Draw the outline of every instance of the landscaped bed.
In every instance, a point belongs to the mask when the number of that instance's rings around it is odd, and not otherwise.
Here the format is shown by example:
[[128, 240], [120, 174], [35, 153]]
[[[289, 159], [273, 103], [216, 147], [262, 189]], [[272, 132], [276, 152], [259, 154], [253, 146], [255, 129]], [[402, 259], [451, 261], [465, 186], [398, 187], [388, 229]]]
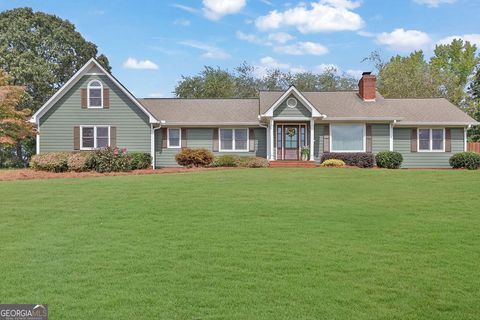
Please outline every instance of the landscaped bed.
[[0, 302], [5, 303], [48, 303], [51, 319], [427, 319], [476, 319], [480, 313], [480, 250], [478, 196], [480, 172], [463, 170], [350, 170], [317, 168], [313, 169], [252, 169], [194, 172], [182, 174], [103, 177], [97, 178], [17, 181], [1, 182], [0, 239]]

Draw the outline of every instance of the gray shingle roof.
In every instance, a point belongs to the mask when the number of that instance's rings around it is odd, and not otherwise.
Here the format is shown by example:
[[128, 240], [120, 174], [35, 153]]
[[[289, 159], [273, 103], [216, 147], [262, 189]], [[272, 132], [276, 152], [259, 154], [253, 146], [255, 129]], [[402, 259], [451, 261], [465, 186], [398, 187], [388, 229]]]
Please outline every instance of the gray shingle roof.
[[[326, 120], [363, 120], [367, 121], [382, 120], [397, 120], [399, 124], [456, 124], [460, 125], [475, 124], [475, 120], [445, 99], [441, 98], [427, 99], [386, 99], [377, 92], [377, 100], [373, 102], [365, 102], [359, 97], [357, 92], [350, 91], [348, 92], [302, 92], [306, 99], [322, 114], [327, 116]], [[261, 91], [258, 99], [138, 99], [158, 120], [164, 120], [169, 124], [185, 125], [236, 124], [258, 124], [258, 115], [266, 112], [280, 97], [284, 92]]]
[[159, 120], [164, 120], [168, 124], [182, 124], [187, 125], [191, 124], [206, 125], [223, 123], [226, 124], [258, 124], [259, 106], [259, 99], [139, 99], [140, 103]]

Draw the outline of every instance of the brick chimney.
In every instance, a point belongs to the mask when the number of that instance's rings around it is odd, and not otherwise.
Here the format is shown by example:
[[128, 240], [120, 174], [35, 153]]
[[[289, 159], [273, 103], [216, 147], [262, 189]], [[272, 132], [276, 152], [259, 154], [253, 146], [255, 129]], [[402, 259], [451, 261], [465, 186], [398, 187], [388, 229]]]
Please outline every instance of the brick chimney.
[[362, 77], [360, 80], [358, 84], [359, 88], [359, 94], [361, 98], [365, 101], [375, 101], [376, 97], [376, 76], [371, 74], [371, 72], [364, 72], [362, 73]]

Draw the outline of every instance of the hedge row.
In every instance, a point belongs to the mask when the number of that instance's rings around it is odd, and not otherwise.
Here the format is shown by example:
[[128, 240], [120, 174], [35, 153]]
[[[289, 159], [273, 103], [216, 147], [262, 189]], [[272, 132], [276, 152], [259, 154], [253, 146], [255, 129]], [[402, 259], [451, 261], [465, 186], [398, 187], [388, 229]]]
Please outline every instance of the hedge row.
[[375, 159], [372, 153], [361, 152], [351, 153], [345, 153], [330, 152], [326, 153], [323, 153], [321, 159], [321, 164], [327, 160], [332, 159], [342, 160], [346, 165], [350, 166], [354, 166], [362, 168], [372, 168], [375, 164]]
[[97, 149], [99, 150], [72, 153], [64, 152], [57, 152], [45, 153], [33, 156], [30, 162], [30, 166], [36, 170], [56, 172], [74, 171], [79, 172], [86, 171], [109, 172], [128, 171], [132, 170], [149, 168], [151, 164], [151, 159], [150, 154], [137, 152], [127, 153], [126, 149], [110, 148]]

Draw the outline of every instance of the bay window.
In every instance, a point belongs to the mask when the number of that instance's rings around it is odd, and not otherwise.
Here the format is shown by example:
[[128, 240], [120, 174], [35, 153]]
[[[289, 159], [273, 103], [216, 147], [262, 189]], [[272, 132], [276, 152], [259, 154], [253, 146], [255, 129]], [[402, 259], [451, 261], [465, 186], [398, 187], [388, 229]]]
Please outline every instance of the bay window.
[[244, 128], [245, 129], [227, 129], [221, 128], [223, 129], [219, 129], [220, 133], [220, 151], [248, 151], [248, 129]]

